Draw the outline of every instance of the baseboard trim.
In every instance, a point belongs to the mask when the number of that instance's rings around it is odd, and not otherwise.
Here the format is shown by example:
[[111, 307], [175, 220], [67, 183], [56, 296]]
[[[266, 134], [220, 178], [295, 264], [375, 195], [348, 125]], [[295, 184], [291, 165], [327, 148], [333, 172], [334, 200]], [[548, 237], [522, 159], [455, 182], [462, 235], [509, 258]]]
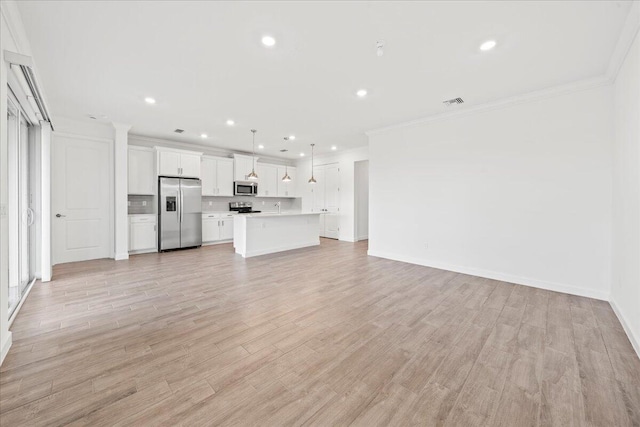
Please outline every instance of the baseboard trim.
[[7, 331], [7, 338], [2, 346], [2, 348], [0, 354], [0, 364], [1, 366], [6, 357], [12, 344], [12, 333], [11, 331]]
[[321, 243], [318, 241], [310, 241], [312, 242], [300, 243], [302, 244], [289, 245], [261, 250], [255, 251], [247, 251], [243, 257], [246, 258], [269, 254], [274, 253], [287, 251], [307, 247], [317, 246]]
[[633, 330], [629, 327], [629, 323], [626, 320], [615, 301], [613, 298], [610, 298], [609, 302], [613, 310], [621, 324], [633, 347], [637, 354], [640, 358], [640, 337], [635, 337]]
[[602, 300], [607, 301], [609, 296], [607, 293], [551, 282], [499, 272], [449, 264], [431, 260], [420, 259], [381, 251], [369, 250], [367, 255], [413, 264], [465, 274], [496, 280], [527, 286], [558, 292]]
[[207, 246], [216, 245], [233, 243], [233, 239], [228, 239], [230, 240], [224, 240], [208, 242], [204, 242], [203, 241], [202, 246]]
[[114, 259], [117, 261], [121, 260], [125, 260], [129, 259], [129, 253], [122, 253], [118, 254], [115, 254]]

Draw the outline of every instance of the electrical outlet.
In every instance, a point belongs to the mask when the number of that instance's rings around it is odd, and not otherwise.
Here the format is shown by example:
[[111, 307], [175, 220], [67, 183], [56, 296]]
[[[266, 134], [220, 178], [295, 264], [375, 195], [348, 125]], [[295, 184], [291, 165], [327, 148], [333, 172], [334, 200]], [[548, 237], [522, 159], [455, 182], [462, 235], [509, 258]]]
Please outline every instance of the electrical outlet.
[[209, 206], [212, 206], [212, 201], [210, 201], [208, 202]]
[[128, 201], [128, 206], [131, 206], [131, 201]]
[[142, 201], [142, 206], [146, 206], [147, 204], [147, 202], [146, 201]]

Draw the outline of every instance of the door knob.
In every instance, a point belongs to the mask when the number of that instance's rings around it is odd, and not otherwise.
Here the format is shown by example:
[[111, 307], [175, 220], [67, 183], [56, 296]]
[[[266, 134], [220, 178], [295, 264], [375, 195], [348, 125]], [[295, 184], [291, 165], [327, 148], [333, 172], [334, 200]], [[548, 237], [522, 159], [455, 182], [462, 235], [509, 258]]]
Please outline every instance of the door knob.
[[56, 213], [56, 217], [58, 218], [62, 217], [66, 217], [66, 215], [63, 215], [58, 213], [57, 215]]

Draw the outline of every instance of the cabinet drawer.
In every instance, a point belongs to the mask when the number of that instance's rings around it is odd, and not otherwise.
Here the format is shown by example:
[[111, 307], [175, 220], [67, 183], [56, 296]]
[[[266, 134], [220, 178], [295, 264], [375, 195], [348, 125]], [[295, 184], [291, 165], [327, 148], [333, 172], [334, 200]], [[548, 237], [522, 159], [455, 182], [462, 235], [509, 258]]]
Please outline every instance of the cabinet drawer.
[[154, 215], [135, 215], [129, 217], [129, 221], [131, 224], [140, 223], [156, 223], [156, 216]]

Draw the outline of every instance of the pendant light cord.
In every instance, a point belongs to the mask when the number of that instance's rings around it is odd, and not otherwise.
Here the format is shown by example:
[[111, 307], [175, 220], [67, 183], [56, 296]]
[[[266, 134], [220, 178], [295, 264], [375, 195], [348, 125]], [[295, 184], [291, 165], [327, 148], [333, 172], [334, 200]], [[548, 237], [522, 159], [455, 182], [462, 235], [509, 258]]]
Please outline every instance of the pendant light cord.
[[255, 173], [255, 133], [258, 131], [254, 129], [250, 131], [253, 133], [252, 144], [252, 172]]

